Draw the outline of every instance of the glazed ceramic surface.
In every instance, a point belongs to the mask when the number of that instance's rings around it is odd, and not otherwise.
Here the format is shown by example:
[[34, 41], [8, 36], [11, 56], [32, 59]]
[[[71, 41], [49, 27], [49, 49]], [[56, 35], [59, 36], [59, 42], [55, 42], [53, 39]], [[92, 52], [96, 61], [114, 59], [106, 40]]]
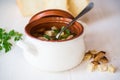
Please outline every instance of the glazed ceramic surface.
[[[42, 27], [41, 25], [49, 23], [47, 26], [52, 25], [50, 26], [54, 26], [55, 24], [62, 24], [63, 22], [65, 26], [67, 22], [70, 22], [70, 19], [63, 18], [63, 19], [56, 17], [58, 18], [53, 18], [53, 16], [51, 20], [51, 18], [46, 18], [38, 20], [35, 22], [28, 24], [25, 29], [26, 31], [26, 38], [24, 42], [19, 42], [18, 45], [24, 49], [24, 55], [28, 62], [33, 65], [41, 69], [41, 70], [50, 71], [62, 71], [70, 69], [76, 66], [80, 63], [83, 58], [85, 52], [84, 35], [84, 29], [82, 25], [80, 23], [76, 22], [74, 24], [70, 29], [76, 32], [76, 37], [72, 39], [66, 40], [60, 40], [50, 41], [40, 40], [32, 36], [30, 31], [37, 28]], [[61, 25], [59, 25], [60, 28]], [[38, 25], [40, 26], [35, 26]], [[57, 25], [55, 26], [59, 26]], [[56, 23], [53, 23], [54, 22]]]

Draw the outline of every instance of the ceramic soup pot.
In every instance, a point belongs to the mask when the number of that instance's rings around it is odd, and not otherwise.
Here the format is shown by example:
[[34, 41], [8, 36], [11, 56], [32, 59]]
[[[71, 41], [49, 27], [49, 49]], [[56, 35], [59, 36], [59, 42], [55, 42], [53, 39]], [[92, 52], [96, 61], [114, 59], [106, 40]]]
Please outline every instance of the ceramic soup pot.
[[[40, 28], [49, 28], [53, 26], [55, 26], [59, 28], [68, 24], [74, 17], [67, 12], [60, 10], [48, 10], [41, 12], [32, 17], [29, 23], [25, 26], [25, 30], [26, 36], [24, 40], [19, 42], [18, 43], [19, 46], [24, 49], [24, 55], [27, 61], [31, 64], [37, 67], [42, 70], [47, 71], [63, 71], [71, 69], [78, 65], [79, 65], [83, 58], [85, 52], [84, 35], [84, 28], [82, 24], [78, 22], [75, 22], [69, 29], [76, 34], [76, 36], [70, 39], [64, 40], [48, 40], [50, 41], [45, 40], [41, 40], [33, 36], [32, 37], [32, 32]], [[53, 12], [51, 13], [49, 13], [49, 12]]]

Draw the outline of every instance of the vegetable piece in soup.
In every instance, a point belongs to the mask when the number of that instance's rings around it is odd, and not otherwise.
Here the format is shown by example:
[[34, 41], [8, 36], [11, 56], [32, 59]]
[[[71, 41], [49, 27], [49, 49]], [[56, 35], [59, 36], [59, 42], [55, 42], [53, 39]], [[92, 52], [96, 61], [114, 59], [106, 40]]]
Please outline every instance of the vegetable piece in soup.
[[63, 32], [62, 33], [60, 37], [60, 39], [56, 39], [56, 36], [61, 30], [62, 29], [66, 28], [64, 26], [59, 29], [56, 27], [54, 26], [49, 29], [42, 28], [37, 30], [36, 31], [36, 32], [32, 34], [33, 36], [39, 38], [37, 39], [48, 40], [65, 40], [73, 38], [75, 35], [75, 33], [73, 33], [68, 29], [67, 29]]

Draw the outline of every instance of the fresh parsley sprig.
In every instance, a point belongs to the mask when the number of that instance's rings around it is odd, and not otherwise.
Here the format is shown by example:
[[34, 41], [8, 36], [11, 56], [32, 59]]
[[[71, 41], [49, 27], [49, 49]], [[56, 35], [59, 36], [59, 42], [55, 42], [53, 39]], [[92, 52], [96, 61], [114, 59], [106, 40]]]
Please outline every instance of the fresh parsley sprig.
[[6, 53], [11, 50], [12, 44], [10, 41], [10, 40], [14, 39], [15, 42], [20, 40], [21, 38], [22, 40], [22, 34], [13, 30], [12, 30], [8, 32], [6, 32], [6, 30], [2, 28], [0, 28], [0, 51], [4, 50], [5, 52]]

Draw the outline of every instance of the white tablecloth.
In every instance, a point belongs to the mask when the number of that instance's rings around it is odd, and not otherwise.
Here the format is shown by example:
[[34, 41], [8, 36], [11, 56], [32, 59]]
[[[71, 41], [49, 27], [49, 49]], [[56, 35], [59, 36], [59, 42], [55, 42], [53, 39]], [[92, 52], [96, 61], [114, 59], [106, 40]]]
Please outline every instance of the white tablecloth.
[[[27, 62], [24, 58], [23, 55], [23, 50], [17, 46], [15, 44], [14, 46], [10, 52], [6, 54], [0, 54], [0, 80], [120, 80], [120, 36], [120, 5], [119, 7], [120, 0], [92, 0], [95, 4], [94, 9], [80, 19], [82, 21], [87, 24], [86, 31], [85, 41], [87, 50], [92, 49], [103, 50], [107, 52], [107, 55], [110, 60], [110, 64], [111, 63], [116, 66], [117, 70], [115, 73], [101, 72], [89, 72], [86, 68], [86, 64], [84, 63], [81, 64], [77, 67], [71, 70], [64, 72], [57, 73], [43, 72], [36, 69], [29, 64]], [[15, 0], [0, 0], [0, 27], [7, 29], [7, 30], [14, 29], [20, 32], [24, 33], [24, 27], [27, 23], [29, 19], [30, 18], [26, 18], [22, 17], [20, 13], [16, 4]]]

